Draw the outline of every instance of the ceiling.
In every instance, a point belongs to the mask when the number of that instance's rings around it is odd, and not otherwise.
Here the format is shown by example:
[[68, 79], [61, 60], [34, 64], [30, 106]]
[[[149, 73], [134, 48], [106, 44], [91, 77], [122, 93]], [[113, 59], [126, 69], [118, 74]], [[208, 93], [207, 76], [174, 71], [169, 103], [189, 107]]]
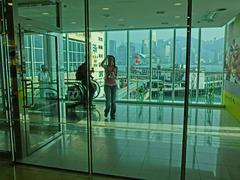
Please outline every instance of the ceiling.
[[[186, 27], [187, 11], [187, 0], [89, 0], [89, 19], [90, 31], [120, 30], [133, 29], [160, 28]], [[193, 27], [219, 27], [224, 25], [234, 17], [240, 13], [240, 0], [193, 0], [192, 13], [192, 23]], [[26, 26], [33, 26], [37, 25], [42, 28], [50, 28], [56, 26], [56, 9], [55, 0], [17, 0], [18, 14], [22, 19], [22, 23]], [[73, 32], [84, 31], [84, 0], [61, 0], [61, 12], [62, 32]]]

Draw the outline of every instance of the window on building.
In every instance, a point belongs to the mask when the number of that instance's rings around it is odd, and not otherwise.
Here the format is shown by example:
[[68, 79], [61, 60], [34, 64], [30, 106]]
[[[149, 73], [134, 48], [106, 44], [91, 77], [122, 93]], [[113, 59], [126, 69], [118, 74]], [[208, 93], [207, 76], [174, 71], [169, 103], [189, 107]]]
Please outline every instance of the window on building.
[[133, 31], [129, 31], [129, 47], [130, 51], [129, 55], [130, 73], [130, 81], [128, 82], [130, 89], [130, 99], [131, 99], [139, 101], [146, 101], [150, 99], [150, 46], [150, 30], [137, 30]]

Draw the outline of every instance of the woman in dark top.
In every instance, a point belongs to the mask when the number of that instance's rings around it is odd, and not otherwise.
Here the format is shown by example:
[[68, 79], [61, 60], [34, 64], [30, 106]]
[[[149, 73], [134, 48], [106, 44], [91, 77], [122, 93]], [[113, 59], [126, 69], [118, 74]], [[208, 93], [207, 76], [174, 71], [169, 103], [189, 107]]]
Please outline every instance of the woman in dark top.
[[[117, 76], [117, 69], [115, 59], [115, 57], [111, 55], [107, 55], [107, 57], [102, 61], [101, 65], [104, 69], [105, 71], [104, 86], [104, 90], [106, 98], [105, 109], [104, 114], [105, 118], [107, 118], [109, 111], [111, 112], [110, 113], [111, 119], [115, 119], [116, 105], [116, 90], [117, 86], [116, 82]], [[110, 108], [112, 110], [110, 111]]]

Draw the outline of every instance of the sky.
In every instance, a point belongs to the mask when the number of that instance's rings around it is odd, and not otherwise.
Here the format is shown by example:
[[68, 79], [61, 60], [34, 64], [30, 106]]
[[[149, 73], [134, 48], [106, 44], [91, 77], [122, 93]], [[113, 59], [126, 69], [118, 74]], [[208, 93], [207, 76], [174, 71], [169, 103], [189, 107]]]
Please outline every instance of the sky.
[[[215, 39], [213, 38], [219, 39], [223, 37], [224, 37], [224, 28], [206, 28], [202, 29], [202, 40], [207, 41]], [[147, 30], [137, 30], [135, 31], [130, 31], [129, 35], [130, 37], [130, 42], [137, 42], [141, 43], [143, 39], [144, 40], [148, 40], [149, 38], [149, 31]], [[108, 35], [108, 39], [114, 39], [118, 41], [126, 43], [127, 31], [117, 31], [113, 32], [109, 32]], [[153, 32], [155, 31], [157, 35], [157, 39], [167, 40], [171, 37], [173, 36], [173, 30], [167, 29], [163, 29], [161, 30], [153, 30]], [[187, 37], [186, 36], [186, 29], [177, 29], [176, 34], [177, 32], [177, 36]], [[197, 29], [193, 29], [192, 32], [192, 37], [196, 38], [197, 40], [198, 36], [198, 32]]]

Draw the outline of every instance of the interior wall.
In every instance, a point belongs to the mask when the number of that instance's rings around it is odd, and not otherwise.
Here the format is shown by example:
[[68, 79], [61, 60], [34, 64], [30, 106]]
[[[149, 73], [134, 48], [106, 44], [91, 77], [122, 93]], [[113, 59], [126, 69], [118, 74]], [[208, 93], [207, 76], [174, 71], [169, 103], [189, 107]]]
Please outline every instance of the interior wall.
[[240, 104], [240, 13], [236, 18], [227, 25], [227, 37], [226, 41], [225, 60], [225, 72], [226, 72], [225, 76], [224, 97], [224, 103], [228, 111], [239, 120], [240, 120], [240, 110], [239, 112]]

